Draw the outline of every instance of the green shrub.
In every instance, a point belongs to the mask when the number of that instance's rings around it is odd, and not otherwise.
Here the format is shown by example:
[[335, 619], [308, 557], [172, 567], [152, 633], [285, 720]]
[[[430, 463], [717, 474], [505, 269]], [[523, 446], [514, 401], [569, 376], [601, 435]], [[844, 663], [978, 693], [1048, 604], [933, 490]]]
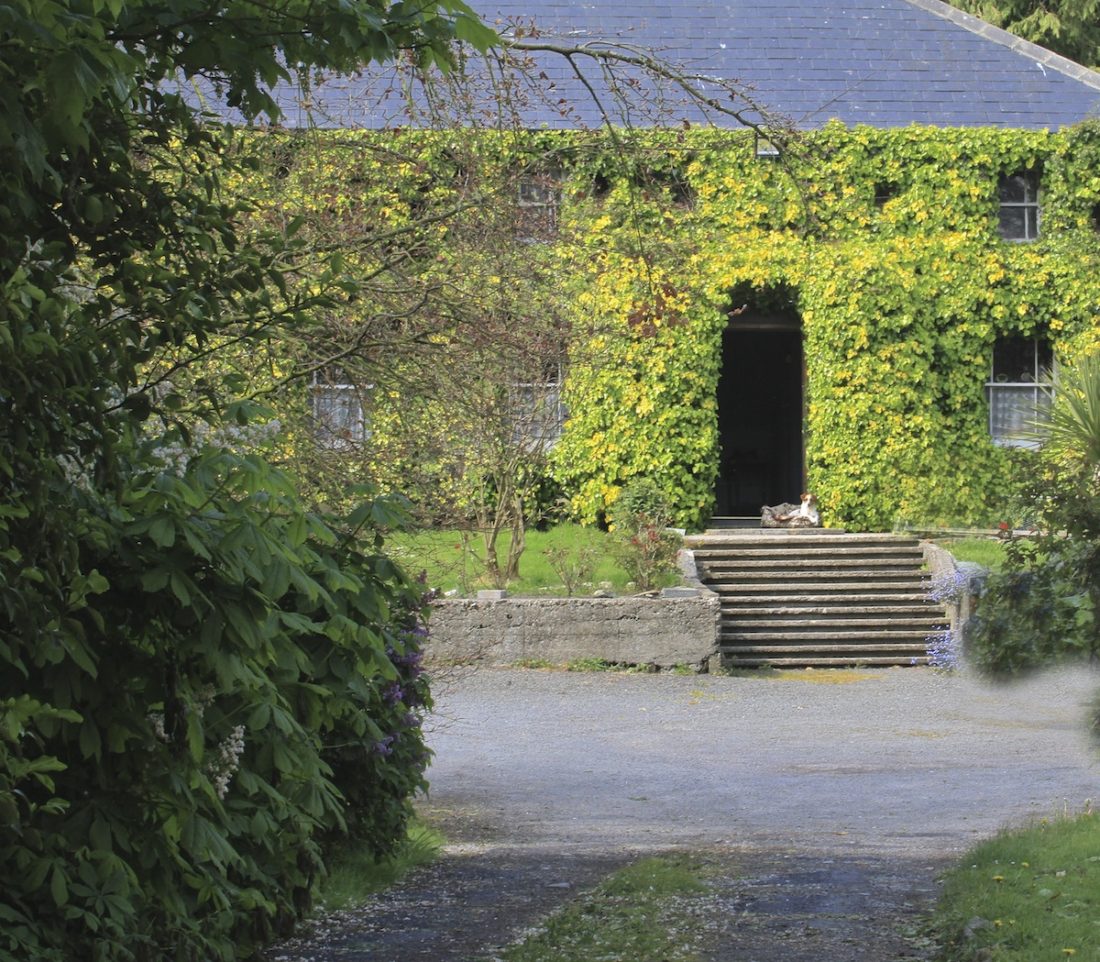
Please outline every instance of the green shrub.
[[634, 478], [624, 487], [616, 502], [614, 515], [615, 525], [613, 546], [616, 558], [631, 577], [639, 591], [648, 591], [657, 585], [662, 578], [675, 572], [677, 555], [682, 543], [680, 536], [666, 528], [671, 521], [671, 508], [657, 484], [650, 478]]
[[[324, 844], [350, 831], [381, 854], [403, 835], [410, 794], [422, 785], [426, 755], [418, 723], [427, 694], [416, 672], [420, 594], [360, 531], [369, 520], [393, 520], [384, 505], [366, 503], [345, 526], [301, 508], [288, 480], [257, 459], [211, 449], [196, 453], [177, 474], [163, 467], [165, 449], [148, 445], [120, 463], [119, 489], [107, 498], [76, 477], [63, 491], [73, 567], [65, 581], [46, 578], [51, 557], [31, 555], [31, 518], [8, 520], [9, 548], [0, 598], [13, 631], [4, 631], [0, 679], [0, 864], [5, 865], [0, 959], [190, 960], [242, 959], [292, 924], [308, 906], [325, 858]], [[66, 592], [60, 611], [48, 594], [60, 587]]]
[[612, 519], [615, 525], [631, 529], [650, 521], [667, 521], [671, 515], [668, 499], [656, 481], [648, 477], [635, 477], [624, 486], [612, 508]]
[[599, 559], [594, 546], [583, 544], [579, 546], [557, 545], [544, 549], [542, 553], [553, 570], [561, 580], [568, 596], [572, 596], [582, 584], [591, 582], [593, 572]]
[[1066, 659], [1096, 658], [1100, 653], [1100, 357], [1099, 353], [1061, 372], [1058, 394], [1049, 417], [1050, 437], [1038, 469], [1030, 477], [1021, 510], [1038, 525], [1034, 537], [1008, 541], [1003, 571], [990, 577], [967, 631], [968, 652], [977, 665], [990, 673], [1007, 675]]

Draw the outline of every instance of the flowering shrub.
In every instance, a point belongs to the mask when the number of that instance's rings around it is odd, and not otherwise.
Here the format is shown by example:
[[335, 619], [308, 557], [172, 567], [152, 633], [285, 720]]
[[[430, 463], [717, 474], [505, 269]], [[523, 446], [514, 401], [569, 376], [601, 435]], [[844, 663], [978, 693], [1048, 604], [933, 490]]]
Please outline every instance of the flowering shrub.
[[428, 788], [424, 774], [431, 756], [424, 742], [422, 730], [423, 714], [432, 706], [428, 682], [422, 666], [422, 646], [428, 632], [420, 614], [430, 598], [424, 593], [414, 606], [405, 601], [397, 614], [400, 631], [385, 653], [396, 674], [392, 679], [372, 686], [367, 701], [360, 710], [367, 737], [354, 723], [325, 734], [323, 756], [343, 797], [346, 829], [328, 836], [332, 844], [340, 844], [345, 834], [367, 845], [376, 856], [388, 855], [404, 838], [414, 792]]
[[[960, 628], [945, 627], [941, 630], [933, 633], [927, 637], [927, 651], [930, 666], [947, 671], [956, 670], [962, 666], [962, 638]], [[927, 587], [926, 592], [929, 599], [940, 604], [956, 604], [968, 589], [968, 578], [964, 572], [955, 569], [932, 579]]]

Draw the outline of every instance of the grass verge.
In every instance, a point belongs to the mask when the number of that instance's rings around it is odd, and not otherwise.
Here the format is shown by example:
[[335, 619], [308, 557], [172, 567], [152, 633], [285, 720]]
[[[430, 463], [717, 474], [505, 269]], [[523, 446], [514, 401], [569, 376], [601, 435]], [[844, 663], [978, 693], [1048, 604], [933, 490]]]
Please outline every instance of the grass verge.
[[683, 855], [648, 857], [611, 875], [596, 889], [566, 906], [521, 942], [510, 946], [499, 956], [505, 962], [589, 962], [596, 959], [629, 960], [633, 962], [695, 962], [700, 958], [697, 949], [701, 927], [692, 906], [707, 893], [706, 866], [699, 858]]
[[[562, 551], [574, 564], [586, 553], [591, 562], [591, 570], [584, 573], [573, 593], [587, 596], [599, 587], [621, 595], [634, 589], [628, 575], [613, 556], [611, 535], [596, 528], [564, 522], [546, 531], [528, 530], [526, 537], [526, 548], [520, 560], [520, 578], [507, 586], [510, 592], [517, 595], [554, 596], [567, 594], [563, 578], [550, 562], [547, 552]], [[471, 596], [480, 588], [493, 587], [484, 575], [484, 549], [479, 537], [464, 536], [460, 531], [431, 529], [412, 532], [396, 532], [388, 538], [387, 549], [410, 573], [425, 572], [430, 586], [445, 592], [455, 591], [464, 596]], [[501, 559], [506, 555], [508, 535], [503, 535], [497, 551]], [[671, 577], [661, 585], [678, 583], [678, 577]]]
[[937, 540], [937, 544], [949, 551], [959, 561], [979, 563], [993, 571], [1000, 571], [1003, 565], [1005, 557], [1004, 544], [996, 539], [975, 537], [968, 538]]
[[946, 878], [943, 893], [933, 920], [933, 928], [942, 948], [941, 962], [1039, 962], [1070, 959], [1100, 960], [1100, 818], [1091, 814], [1045, 821], [1027, 829], [1008, 831], [974, 848]]
[[406, 839], [390, 857], [378, 859], [362, 849], [348, 849], [329, 866], [329, 874], [322, 883], [318, 906], [324, 911], [335, 911], [356, 906], [373, 894], [392, 886], [413, 868], [433, 862], [437, 857], [444, 843], [443, 837], [435, 830], [415, 820], [410, 825]]

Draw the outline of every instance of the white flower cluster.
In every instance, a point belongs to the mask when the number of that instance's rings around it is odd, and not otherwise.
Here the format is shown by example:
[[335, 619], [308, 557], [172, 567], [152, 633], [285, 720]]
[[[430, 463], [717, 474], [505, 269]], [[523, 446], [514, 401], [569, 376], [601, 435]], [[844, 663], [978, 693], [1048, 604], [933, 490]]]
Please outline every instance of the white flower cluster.
[[244, 733], [245, 729], [243, 725], [235, 726], [226, 738], [219, 746], [217, 758], [208, 766], [207, 773], [212, 780], [219, 799], [224, 799], [233, 776], [239, 768], [239, 761], [245, 747]]
[[181, 477], [192, 458], [204, 447], [226, 448], [235, 451], [242, 451], [257, 447], [277, 436], [282, 429], [281, 423], [277, 418], [262, 423], [258, 422], [241, 425], [230, 424], [213, 427], [203, 422], [196, 425], [191, 436], [190, 443], [163, 440], [157, 445], [156, 454], [166, 473]]
[[153, 712], [148, 715], [147, 719], [153, 727], [154, 733], [157, 739], [165, 743], [169, 743], [169, 737], [165, 727], [165, 718], [163, 712]]

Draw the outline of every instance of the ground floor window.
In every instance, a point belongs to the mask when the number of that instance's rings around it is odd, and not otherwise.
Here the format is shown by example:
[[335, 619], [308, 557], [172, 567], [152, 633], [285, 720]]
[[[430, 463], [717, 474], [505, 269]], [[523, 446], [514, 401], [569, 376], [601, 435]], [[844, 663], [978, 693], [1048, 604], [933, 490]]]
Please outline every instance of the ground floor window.
[[359, 386], [351, 382], [342, 370], [335, 368], [316, 373], [311, 384], [311, 412], [314, 431], [319, 444], [326, 448], [341, 449], [363, 440], [369, 435], [366, 424]]
[[1037, 445], [1036, 424], [1049, 409], [1054, 390], [1053, 377], [1053, 351], [1048, 340], [1041, 337], [1010, 336], [997, 339], [994, 348], [990, 379], [985, 386], [989, 407], [989, 424], [991, 436], [996, 443], [1008, 446], [1033, 447]]
[[511, 390], [511, 404], [513, 415], [513, 442], [531, 450], [549, 450], [561, 436], [566, 418], [566, 410], [562, 398], [562, 373], [560, 367], [547, 373], [546, 381], [513, 384]]

